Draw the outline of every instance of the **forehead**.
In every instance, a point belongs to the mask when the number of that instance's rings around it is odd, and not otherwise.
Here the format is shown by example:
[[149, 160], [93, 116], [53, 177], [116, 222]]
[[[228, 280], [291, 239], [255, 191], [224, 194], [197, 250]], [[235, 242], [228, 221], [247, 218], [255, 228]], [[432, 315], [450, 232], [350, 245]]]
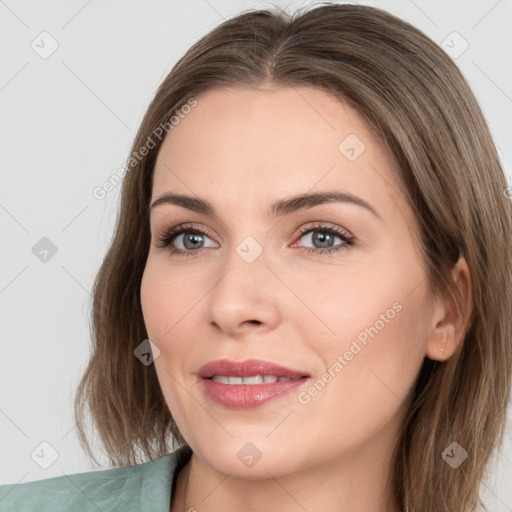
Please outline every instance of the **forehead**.
[[262, 207], [274, 199], [310, 191], [335, 189], [344, 190], [362, 196], [384, 208], [386, 199], [394, 203], [400, 200], [400, 190], [392, 157], [375, 136], [368, 125], [358, 112], [332, 95], [318, 89], [306, 87], [272, 87], [265, 90], [250, 88], [222, 88], [210, 90], [197, 98], [197, 105], [176, 124], [166, 137], [159, 152], [155, 168], [152, 199], [169, 191], [201, 196], [215, 204], [221, 199], [225, 202], [231, 197], [236, 204], [246, 203], [249, 195]]

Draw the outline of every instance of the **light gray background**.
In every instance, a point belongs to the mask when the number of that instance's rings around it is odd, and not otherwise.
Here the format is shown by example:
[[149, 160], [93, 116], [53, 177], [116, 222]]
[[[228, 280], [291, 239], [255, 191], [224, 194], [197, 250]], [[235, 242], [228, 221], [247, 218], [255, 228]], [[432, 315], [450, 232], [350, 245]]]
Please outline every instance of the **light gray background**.
[[[24, 482], [84, 471], [91, 468], [77, 441], [71, 405], [76, 387], [88, 359], [90, 344], [88, 325], [91, 286], [111, 236], [117, 208], [120, 186], [99, 201], [91, 193], [124, 164], [140, 121], [159, 84], [184, 52], [201, 36], [228, 17], [248, 8], [272, 6], [271, 2], [223, 0], [164, 1], [88, 0], [61, 2], [0, 1], [0, 46], [3, 50], [0, 74], [1, 163], [0, 222], [3, 236], [0, 271], [0, 339], [1, 343], [0, 380], [0, 483]], [[512, 158], [512, 0], [453, 1], [401, 0], [359, 3], [381, 7], [416, 25], [440, 45], [456, 30], [470, 46], [455, 59], [481, 102], [509, 177]], [[512, 511], [512, 468], [512, 435], [509, 424], [506, 443], [481, 490], [491, 511]], [[48, 237], [58, 249], [56, 254], [43, 264], [31, 250], [42, 237]], [[311, 1], [275, 1], [276, 5], [293, 10]], [[59, 44], [56, 52], [44, 59], [31, 47], [32, 43], [41, 52], [50, 50], [53, 38]], [[455, 50], [461, 49], [462, 40], [455, 35]], [[52, 36], [39, 36], [44, 30]], [[40, 467], [53, 461], [47, 469]]]

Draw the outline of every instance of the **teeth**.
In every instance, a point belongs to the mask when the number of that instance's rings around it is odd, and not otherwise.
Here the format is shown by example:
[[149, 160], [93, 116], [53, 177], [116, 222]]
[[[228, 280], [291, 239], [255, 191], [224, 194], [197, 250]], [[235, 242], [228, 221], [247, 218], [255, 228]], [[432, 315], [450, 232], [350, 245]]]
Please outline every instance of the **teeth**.
[[225, 384], [229, 384], [229, 378], [224, 376], [218, 376], [216, 375], [211, 377], [211, 380]]
[[[242, 382], [238, 382], [241, 384], [250, 385], [256, 384], [260, 384], [264, 382], [263, 376], [259, 375], [247, 377], [241, 378], [237, 378]], [[233, 377], [230, 377], [230, 383], [235, 383], [232, 381]], [[235, 379], [237, 379], [236, 376]]]
[[[215, 375], [211, 377], [211, 380], [225, 384], [236, 385], [250, 385], [266, 383], [284, 382], [288, 382], [292, 380], [286, 377], [280, 377], [268, 375], [262, 376], [263, 375], [258, 375], [246, 377], [240, 377]], [[292, 379], [294, 380], [299, 380], [297, 379]]]

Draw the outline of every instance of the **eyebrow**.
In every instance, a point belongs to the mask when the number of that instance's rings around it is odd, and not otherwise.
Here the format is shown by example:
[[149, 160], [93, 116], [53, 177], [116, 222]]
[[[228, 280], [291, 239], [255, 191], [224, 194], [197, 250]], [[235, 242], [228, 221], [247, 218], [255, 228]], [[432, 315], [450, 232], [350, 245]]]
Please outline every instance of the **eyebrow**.
[[[301, 194], [278, 200], [271, 204], [267, 212], [269, 216], [277, 217], [284, 216], [297, 211], [309, 209], [319, 205], [336, 202], [355, 204], [366, 209], [382, 221], [382, 219], [378, 212], [367, 202], [358, 196], [345, 192], [330, 191], [307, 194]], [[218, 216], [212, 204], [205, 200], [200, 198], [167, 192], [156, 199], [152, 204], [150, 208], [152, 210], [157, 207], [164, 204], [173, 204], [192, 211], [209, 216]]]

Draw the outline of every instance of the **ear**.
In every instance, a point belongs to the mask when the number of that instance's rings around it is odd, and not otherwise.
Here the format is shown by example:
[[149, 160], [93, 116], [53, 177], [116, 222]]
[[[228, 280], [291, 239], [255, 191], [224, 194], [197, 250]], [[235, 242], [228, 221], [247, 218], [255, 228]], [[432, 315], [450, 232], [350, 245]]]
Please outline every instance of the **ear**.
[[462, 298], [463, 311], [458, 312], [454, 298], [451, 293], [435, 300], [432, 317], [431, 330], [429, 334], [426, 349], [426, 356], [433, 360], [444, 361], [453, 355], [462, 344], [464, 339], [467, 326], [467, 320], [470, 316], [472, 306], [471, 291], [471, 275], [466, 260], [461, 256], [452, 270], [451, 276]]

